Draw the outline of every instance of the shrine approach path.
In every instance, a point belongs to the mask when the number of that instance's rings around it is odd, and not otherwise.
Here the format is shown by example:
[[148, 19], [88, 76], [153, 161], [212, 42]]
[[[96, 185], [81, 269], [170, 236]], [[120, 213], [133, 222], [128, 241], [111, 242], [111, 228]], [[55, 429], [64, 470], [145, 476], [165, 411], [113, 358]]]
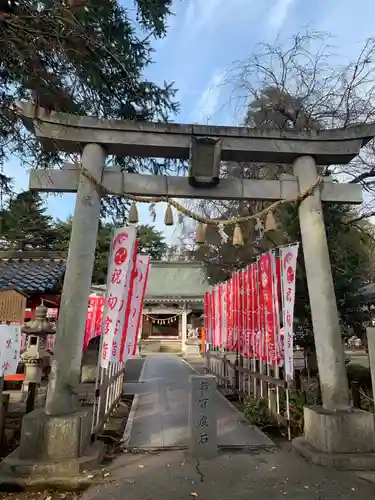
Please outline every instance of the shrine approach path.
[[[180, 357], [171, 355], [146, 357], [139, 380], [134, 390], [135, 395], [124, 436], [124, 440], [128, 449], [150, 450], [160, 450], [183, 449], [188, 448], [190, 435], [189, 424], [189, 418], [190, 376], [196, 374], [195, 370], [185, 361]], [[218, 446], [222, 449], [256, 450], [275, 447], [274, 443], [256, 427], [251, 425], [242, 415], [223, 395], [216, 391], [216, 396], [218, 431]]]

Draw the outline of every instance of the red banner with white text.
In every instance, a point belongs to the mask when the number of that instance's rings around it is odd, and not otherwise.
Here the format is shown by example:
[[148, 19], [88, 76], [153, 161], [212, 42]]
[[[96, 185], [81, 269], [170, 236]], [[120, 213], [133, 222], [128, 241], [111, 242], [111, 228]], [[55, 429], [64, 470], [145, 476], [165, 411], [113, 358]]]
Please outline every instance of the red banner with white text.
[[126, 330], [129, 319], [130, 302], [131, 296], [137, 247], [136, 234], [136, 228], [132, 226], [128, 227], [117, 228], [114, 232], [108, 266], [107, 285], [103, 319], [103, 335], [101, 355], [101, 367], [108, 368], [110, 362], [114, 363], [120, 361], [120, 351], [123, 338], [124, 329]]
[[[268, 365], [279, 366], [288, 364], [287, 368], [288, 376], [291, 377], [293, 352], [292, 332], [295, 288], [295, 273], [298, 245], [291, 246], [270, 251], [259, 256], [256, 261], [245, 269], [235, 271], [230, 279], [223, 283], [214, 286], [206, 292], [204, 311], [205, 316], [206, 342], [213, 348], [223, 348], [228, 351], [237, 351], [245, 357], [251, 357], [261, 360]], [[282, 326], [287, 333], [286, 338], [281, 336]]]
[[128, 324], [124, 325], [120, 355], [121, 361], [125, 361], [135, 355], [139, 334], [140, 322], [142, 315], [143, 303], [148, 279], [150, 263], [150, 257], [143, 255], [137, 255], [136, 258], [135, 268], [131, 292], [130, 295], [130, 306]]

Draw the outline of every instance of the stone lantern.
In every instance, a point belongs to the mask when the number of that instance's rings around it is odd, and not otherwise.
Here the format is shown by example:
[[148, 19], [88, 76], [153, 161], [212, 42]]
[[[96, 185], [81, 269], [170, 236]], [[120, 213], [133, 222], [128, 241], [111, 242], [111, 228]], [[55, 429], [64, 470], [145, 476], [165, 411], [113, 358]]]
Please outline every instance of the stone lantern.
[[56, 327], [47, 320], [47, 308], [42, 301], [35, 311], [35, 319], [22, 328], [22, 333], [27, 334], [26, 345], [26, 349], [21, 357], [25, 365], [25, 384], [29, 383], [40, 384], [44, 367], [49, 366], [50, 362], [50, 355], [46, 349], [47, 335], [55, 333]]

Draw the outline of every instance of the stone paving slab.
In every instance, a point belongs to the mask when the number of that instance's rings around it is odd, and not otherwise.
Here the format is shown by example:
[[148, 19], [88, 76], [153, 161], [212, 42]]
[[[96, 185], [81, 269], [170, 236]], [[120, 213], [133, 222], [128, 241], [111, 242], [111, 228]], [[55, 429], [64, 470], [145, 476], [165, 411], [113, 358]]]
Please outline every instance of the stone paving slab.
[[357, 478], [353, 473], [318, 467], [308, 463], [292, 451], [282, 450], [275, 448], [271, 450], [261, 450], [251, 453], [242, 453], [224, 452], [212, 459], [198, 462], [185, 451], [174, 451], [159, 453], [149, 453], [123, 454], [108, 467], [108, 483], [91, 487], [83, 493], [82, 500], [184, 500], [196, 498], [198, 500], [330, 500], [371, 500], [375, 494], [375, 486], [369, 482]]
[[[142, 450], [181, 449], [188, 448], [190, 435], [189, 424], [189, 399], [190, 389], [189, 376], [195, 373], [191, 366], [179, 357], [169, 356], [151, 356], [146, 358], [141, 374], [139, 386], [146, 381], [149, 390], [142, 389], [141, 393], [136, 394], [124, 437], [125, 442], [129, 448]], [[218, 422], [218, 444], [220, 448], [233, 449], [252, 449], [273, 447], [274, 443], [258, 429], [247, 422], [241, 413], [230, 404], [218, 391], [216, 395]]]
[[131, 395], [148, 394], [158, 390], [158, 379], [154, 380], [148, 380], [136, 382], [124, 382], [123, 395]]

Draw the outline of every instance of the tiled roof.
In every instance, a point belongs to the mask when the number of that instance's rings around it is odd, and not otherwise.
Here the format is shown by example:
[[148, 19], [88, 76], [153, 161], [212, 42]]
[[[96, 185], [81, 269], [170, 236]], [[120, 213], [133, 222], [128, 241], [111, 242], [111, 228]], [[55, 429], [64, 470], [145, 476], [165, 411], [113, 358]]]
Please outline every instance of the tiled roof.
[[145, 299], [166, 298], [203, 299], [205, 292], [209, 286], [202, 263], [196, 262], [174, 262], [152, 261]]
[[64, 275], [66, 266], [66, 259], [64, 254], [59, 252], [33, 251], [16, 252], [10, 251], [0, 251], [0, 290], [9, 289], [16, 289], [27, 294], [38, 294], [54, 292]]
[[[202, 263], [196, 262], [174, 262], [152, 261], [145, 299], [146, 301], [167, 300], [178, 299], [196, 301], [203, 301], [205, 292], [209, 286]], [[93, 292], [105, 292], [106, 285], [96, 285], [91, 287]]]

